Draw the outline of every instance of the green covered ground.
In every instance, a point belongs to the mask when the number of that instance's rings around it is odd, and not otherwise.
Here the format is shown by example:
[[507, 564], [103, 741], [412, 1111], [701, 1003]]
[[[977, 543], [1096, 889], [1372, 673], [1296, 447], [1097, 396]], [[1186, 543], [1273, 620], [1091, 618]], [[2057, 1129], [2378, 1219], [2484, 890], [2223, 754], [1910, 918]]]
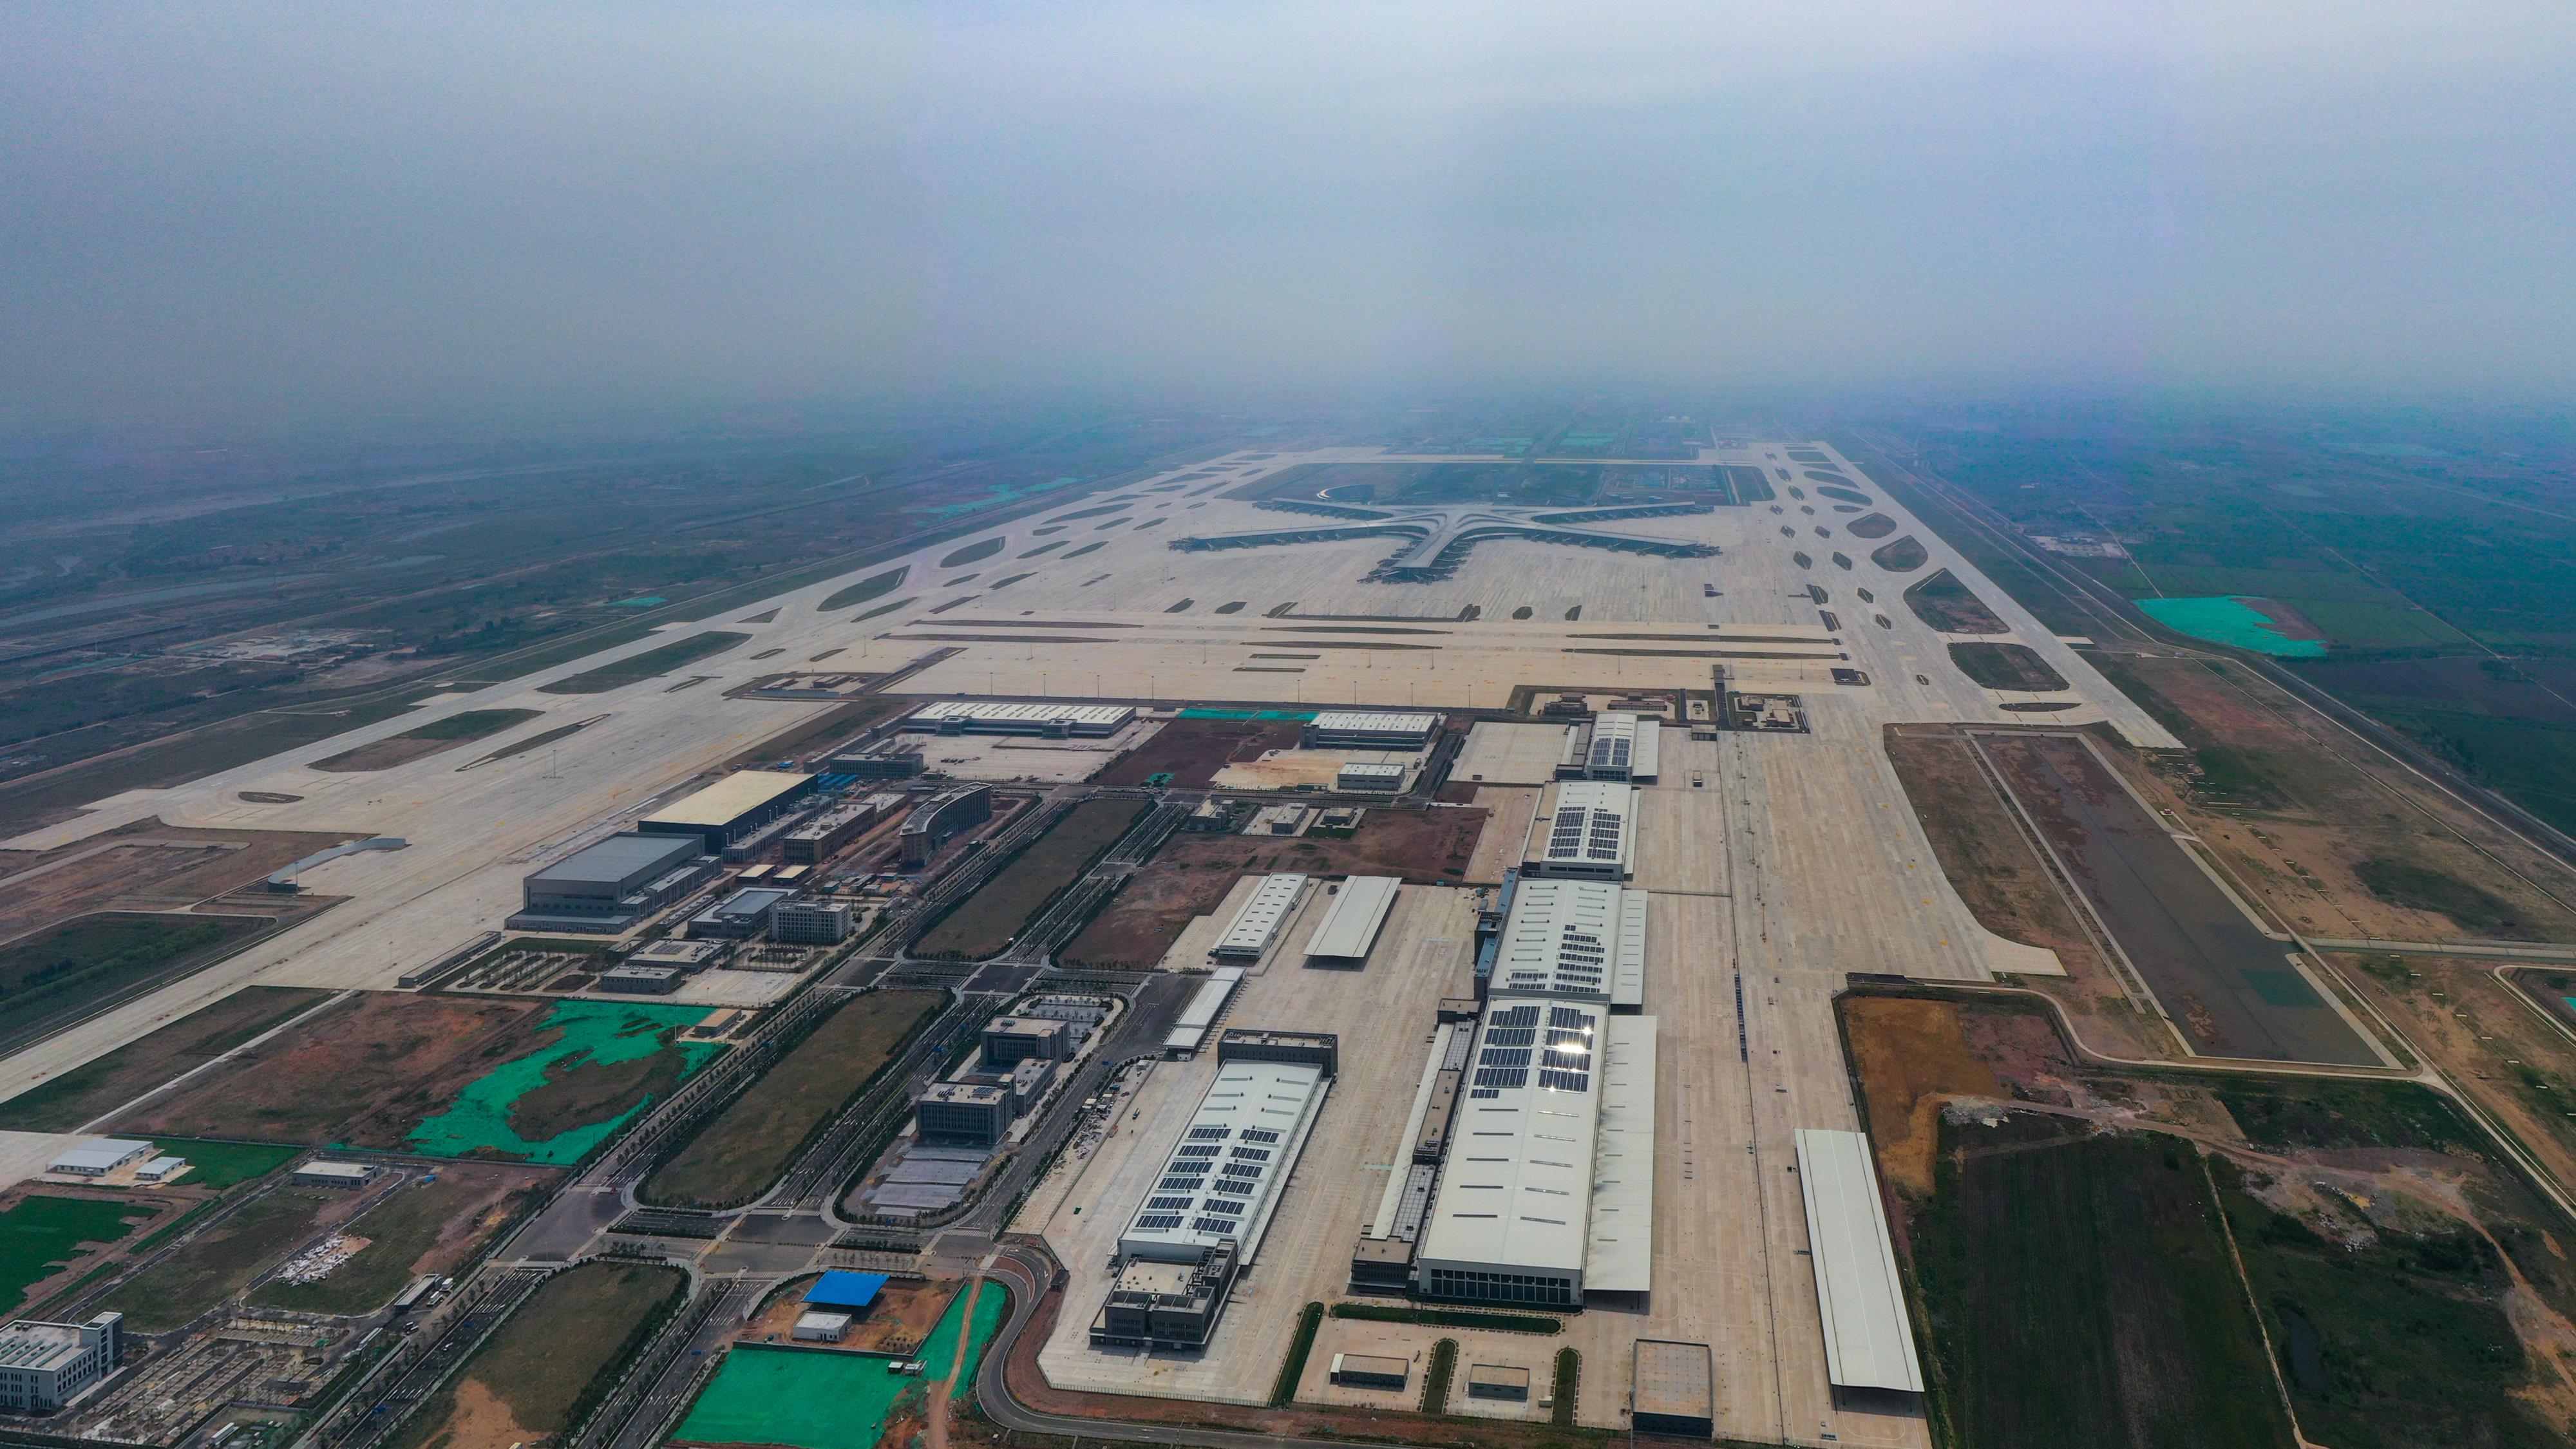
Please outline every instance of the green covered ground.
[[120, 1240], [134, 1229], [125, 1217], [138, 1211], [115, 1201], [47, 1195], [29, 1195], [0, 1215], [0, 1304], [19, 1307], [27, 1289], [78, 1257], [81, 1243], [108, 1243]]
[[440, 1156], [488, 1155], [552, 1165], [577, 1164], [653, 1102], [668, 1093], [722, 1049], [718, 1043], [678, 1041], [677, 1029], [704, 1017], [704, 1008], [605, 1002], [559, 1001], [539, 1029], [555, 1038], [540, 1049], [503, 1064], [468, 1085], [447, 1111], [421, 1121], [407, 1136], [409, 1150]]
[[856, 1353], [750, 1345], [734, 1348], [671, 1437], [673, 1442], [780, 1445], [796, 1449], [874, 1449], [905, 1391], [949, 1379], [960, 1360], [961, 1328], [966, 1328], [965, 1372], [953, 1375], [952, 1396], [961, 1400], [972, 1392], [975, 1365], [1009, 1310], [1009, 1293], [1000, 1285], [987, 1281], [976, 1295], [971, 1326], [965, 1325], [965, 1292], [958, 1293], [923, 1348], [924, 1373], [917, 1378], [890, 1372], [888, 1359]]
[[2249, 606], [2242, 595], [2198, 598], [2144, 598], [2135, 600], [2137, 607], [2164, 626], [2196, 638], [2281, 657], [2315, 658], [2327, 654], [2324, 641], [2292, 639], [2280, 631], [2271, 619]]

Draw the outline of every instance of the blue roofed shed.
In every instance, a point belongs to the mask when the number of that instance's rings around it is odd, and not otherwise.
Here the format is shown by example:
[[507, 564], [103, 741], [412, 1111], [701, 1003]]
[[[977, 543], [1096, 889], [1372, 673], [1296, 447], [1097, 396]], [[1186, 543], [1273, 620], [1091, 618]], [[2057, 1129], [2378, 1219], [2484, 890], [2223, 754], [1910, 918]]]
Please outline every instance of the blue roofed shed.
[[852, 1312], [864, 1310], [873, 1303], [888, 1280], [884, 1274], [836, 1270], [825, 1272], [804, 1296], [804, 1303], [815, 1308]]

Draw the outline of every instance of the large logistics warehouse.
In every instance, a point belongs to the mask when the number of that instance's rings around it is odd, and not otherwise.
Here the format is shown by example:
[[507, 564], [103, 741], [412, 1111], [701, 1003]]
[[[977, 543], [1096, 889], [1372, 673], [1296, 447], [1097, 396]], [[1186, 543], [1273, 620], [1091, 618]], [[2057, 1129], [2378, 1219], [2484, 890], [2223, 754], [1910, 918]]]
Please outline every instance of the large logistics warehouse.
[[778, 817], [815, 788], [817, 775], [777, 771], [738, 771], [637, 821], [636, 828], [641, 833], [664, 835], [695, 834], [705, 839], [710, 853], [721, 853], [725, 847]]
[[904, 732], [926, 732], [951, 735], [974, 734], [1014, 734], [1057, 738], [1110, 737], [1133, 721], [1138, 711], [1131, 705], [1087, 705], [954, 700], [929, 703], [906, 718], [899, 728]]
[[1254, 961], [1264, 954], [1291, 912], [1309, 878], [1301, 873], [1276, 873], [1266, 876], [1212, 947], [1212, 954], [1220, 960]]
[[1600, 1003], [1544, 999], [1500, 1002], [1490, 1008], [1481, 1029], [1452, 1145], [1415, 1261], [1418, 1291], [1430, 1298], [1580, 1308], [1590, 1294], [1645, 1294], [1651, 1281], [1656, 1021], [1649, 1016], [1614, 1016]]
[[1632, 876], [1634, 859], [1634, 824], [1641, 805], [1642, 790], [1628, 784], [1602, 781], [1565, 781], [1551, 787], [1552, 800], [1541, 810], [1524, 868], [1525, 874], [1621, 881]]
[[522, 909], [505, 922], [510, 929], [618, 934], [688, 893], [714, 873], [717, 865], [703, 837], [694, 832], [662, 834], [626, 833], [610, 836], [524, 878]]
[[1653, 782], [1658, 776], [1660, 721], [1637, 714], [1613, 711], [1595, 716], [1587, 736], [1569, 730], [1565, 757], [1558, 769], [1559, 777], [1625, 782]]
[[1494, 998], [1538, 996], [1606, 1002], [1615, 1010], [1634, 1011], [1642, 1006], [1649, 892], [1602, 881], [1538, 879], [1520, 882], [1514, 891], [1487, 993]]
[[1830, 1382], [1838, 1387], [1923, 1392], [1923, 1382], [1868, 1139], [1860, 1132], [1798, 1129], [1795, 1143]]
[[1374, 876], [1352, 876], [1338, 884], [1326, 913], [1308, 941], [1305, 952], [1308, 957], [1359, 963], [1368, 955], [1393, 906], [1401, 883], [1400, 877]]

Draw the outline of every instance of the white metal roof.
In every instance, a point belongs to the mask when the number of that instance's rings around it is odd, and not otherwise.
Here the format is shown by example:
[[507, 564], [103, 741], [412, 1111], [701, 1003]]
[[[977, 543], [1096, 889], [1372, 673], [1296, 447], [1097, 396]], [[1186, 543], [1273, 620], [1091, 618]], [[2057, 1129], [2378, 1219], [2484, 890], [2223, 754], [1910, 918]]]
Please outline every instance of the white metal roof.
[[1238, 1262], [1252, 1259], [1274, 1204], [1328, 1087], [1321, 1068], [1315, 1064], [1237, 1061], [1222, 1065], [1190, 1121], [1166, 1156], [1164, 1170], [1138, 1207], [1119, 1242], [1122, 1255], [1193, 1263], [1226, 1238], [1239, 1244]]
[[1795, 1142], [1830, 1378], [1834, 1385], [1922, 1392], [1923, 1382], [1867, 1137], [1854, 1132], [1799, 1128]]
[[1549, 869], [1573, 869], [1610, 874], [1626, 874], [1633, 862], [1634, 821], [1640, 792], [1635, 786], [1610, 781], [1568, 781], [1557, 786], [1553, 814], [1542, 822], [1538, 858]]
[[1608, 1001], [1624, 1006], [1642, 1003], [1648, 893], [1605, 881], [1533, 879], [1517, 885], [1489, 987], [1492, 996], [1559, 996]]
[[806, 773], [749, 770], [738, 771], [680, 800], [650, 813], [645, 819], [649, 823], [722, 828], [809, 784], [816, 776]]
[[1439, 727], [1441, 716], [1436, 713], [1420, 713], [1365, 711], [1325, 711], [1317, 714], [1311, 723], [1318, 731], [1427, 734]]
[[1407, 772], [1407, 766], [1397, 763], [1359, 762], [1347, 762], [1340, 766], [1337, 773], [1343, 777], [1353, 777], [1391, 779], [1401, 779]]
[[1654, 1017], [1613, 1015], [1607, 1023], [1599, 1129], [1596, 1141], [1594, 1185], [1584, 1277], [1586, 1292], [1647, 1292], [1651, 1285], [1655, 1148], [1656, 1024]]
[[47, 1171], [104, 1173], [150, 1150], [153, 1144], [148, 1141], [107, 1137], [94, 1137], [85, 1140], [59, 1154], [50, 1161]]
[[1429, 1225], [1416, 1260], [1427, 1266], [1558, 1271], [1581, 1279], [1588, 1243], [1600, 1101], [1599, 1060], [1607, 1008], [1587, 1002], [1523, 1000], [1492, 1005], [1482, 1026]]
[[1202, 984], [1176, 1020], [1176, 1027], [1203, 1031], [1214, 1022], [1215, 1018], [1242, 978], [1243, 972], [1237, 968], [1225, 968], [1215, 972], [1208, 981]]
[[1043, 724], [1059, 721], [1075, 724], [1115, 726], [1124, 724], [1136, 714], [1134, 706], [1037, 703], [965, 700], [951, 700], [926, 703], [906, 719], [906, 724], [935, 724], [944, 719], [961, 717], [971, 722], [1003, 724]]
[[1339, 884], [1338, 891], [1305, 948], [1309, 957], [1365, 958], [1390, 911], [1402, 880], [1395, 876], [1353, 876]]
[[1266, 876], [1211, 949], [1219, 956], [1258, 957], [1284, 922], [1309, 877], [1298, 873], [1276, 873]]

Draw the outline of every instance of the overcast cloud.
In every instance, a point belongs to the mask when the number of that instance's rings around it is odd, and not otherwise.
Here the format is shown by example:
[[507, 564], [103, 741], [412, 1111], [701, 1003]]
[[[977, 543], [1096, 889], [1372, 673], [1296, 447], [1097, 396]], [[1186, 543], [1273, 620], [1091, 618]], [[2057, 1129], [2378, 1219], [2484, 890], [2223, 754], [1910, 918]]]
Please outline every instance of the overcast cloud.
[[2564, 400], [2576, 361], [2576, 5], [2229, 4], [815, 6], [10, 5], [0, 11], [0, 419], [22, 424], [566, 413], [977, 391], [1133, 400], [1521, 385], [2218, 391]]

